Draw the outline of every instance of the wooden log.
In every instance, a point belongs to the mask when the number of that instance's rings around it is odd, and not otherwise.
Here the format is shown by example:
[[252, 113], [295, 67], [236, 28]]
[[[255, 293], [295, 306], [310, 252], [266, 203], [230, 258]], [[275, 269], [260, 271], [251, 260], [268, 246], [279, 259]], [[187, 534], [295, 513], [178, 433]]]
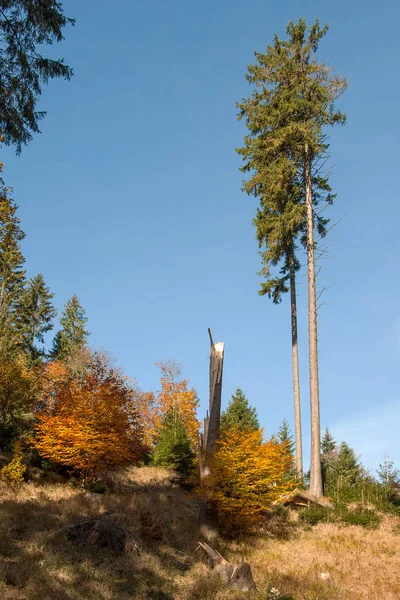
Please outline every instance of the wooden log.
[[218, 574], [225, 584], [235, 589], [242, 591], [256, 590], [256, 586], [252, 574], [251, 568], [249, 564], [244, 562], [232, 565], [228, 563], [220, 553], [212, 548], [206, 543], [199, 542], [199, 546], [205, 551], [210, 560], [213, 565], [213, 571]]

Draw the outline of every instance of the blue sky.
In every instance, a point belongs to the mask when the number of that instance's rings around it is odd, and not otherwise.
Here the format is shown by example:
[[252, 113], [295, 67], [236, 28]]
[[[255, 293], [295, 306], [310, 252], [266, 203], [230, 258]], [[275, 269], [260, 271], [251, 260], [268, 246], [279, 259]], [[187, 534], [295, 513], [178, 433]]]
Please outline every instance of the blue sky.
[[[75, 74], [71, 83], [53, 82], [44, 89], [40, 107], [49, 112], [41, 125], [42, 131], [18, 158], [9, 148], [2, 148], [6, 183], [13, 186], [27, 240], [23, 244], [30, 276], [42, 271], [59, 307], [75, 292], [88, 312], [92, 346], [107, 348], [144, 389], [157, 389], [158, 372], [153, 362], [173, 358], [181, 362], [201, 398], [202, 412], [208, 401], [208, 326], [226, 346], [223, 399], [225, 405], [234, 389], [240, 385], [258, 411], [268, 434], [276, 431], [283, 417], [293, 422], [289, 307], [288, 298], [278, 307], [257, 295], [259, 260], [252, 222], [257, 202], [241, 192], [240, 159], [234, 149], [242, 144], [244, 126], [236, 120], [235, 102], [251, 92], [243, 76], [254, 50], [262, 51], [275, 33], [284, 34], [285, 23], [300, 16], [329, 22], [331, 28], [319, 54], [349, 80], [349, 88], [339, 103], [348, 116], [348, 124], [331, 132], [331, 183], [338, 197], [329, 214], [337, 224], [329, 236], [329, 255], [323, 261], [319, 285], [327, 287], [320, 312], [320, 375], [322, 426], [328, 425], [339, 440], [346, 439], [373, 469], [386, 451], [400, 464], [399, 428], [400, 316], [398, 164], [399, 158], [399, 4], [393, 0], [344, 2], [237, 0], [205, 0], [197, 3], [181, 0], [64, 1], [65, 14], [77, 18], [76, 27], [66, 30], [66, 41], [51, 51], [73, 66]], [[298, 283], [304, 441], [307, 458], [309, 442], [306, 283], [304, 271]]]

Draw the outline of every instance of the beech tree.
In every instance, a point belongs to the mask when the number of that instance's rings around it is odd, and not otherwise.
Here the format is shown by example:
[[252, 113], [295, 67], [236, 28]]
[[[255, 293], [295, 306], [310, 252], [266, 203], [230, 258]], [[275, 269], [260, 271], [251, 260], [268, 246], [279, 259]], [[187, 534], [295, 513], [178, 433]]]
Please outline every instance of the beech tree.
[[209, 505], [217, 512], [221, 526], [228, 533], [236, 533], [241, 530], [248, 531], [262, 520], [264, 513], [280, 502], [283, 495], [295, 488], [295, 483], [287, 479], [286, 475], [290, 467], [291, 460], [285, 446], [273, 441], [264, 442], [262, 430], [251, 431], [236, 427], [231, 427], [217, 442], [216, 449], [211, 462], [210, 475], [204, 479], [201, 489]]
[[66, 25], [73, 24], [74, 20], [64, 16], [62, 4], [56, 0], [0, 0], [0, 131], [6, 145], [15, 145], [19, 154], [22, 146], [32, 140], [32, 133], [39, 132], [39, 122], [45, 115], [45, 111], [38, 111], [36, 106], [42, 90], [42, 85], [48, 83], [50, 79], [61, 78], [68, 80], [72, 77], [72, 69], [60, 59], [56, 60], [45, 57], [41, 52], [46, 47], [63, 39], [63, 30]]
[[[246, 191], [260, 197], [260, 208], [257, 221], [259, 242], [268, 244], [264, 260], [268, 267], [282, 262], [283, 279], [267, 284], [266, 290], [277, 290], [277, 300], [282, 291], [286, 291], [284, 276], [290, 268], [287, 251], [295, 250], [295, 241], [299, 236], [307, 251], [310, 391], [311, 421], [311, 449], [310, 492], [317, 497], [322, 496], [322, 482], [320, 458], [320, 425], [315, 258], [315, 235], [325, 236], [328, 221], [321, 213], [322, 209], [333, 202], [334, 196], [322, 168], [329, 147], [325, 130], [326, 126], [345, 123], [345, 115], [335, 109], [334, 102], [346, 89], [346, 81], [335, 74], [332, 69], [315, 58], [319, 43], [328, 31], [328, 26], [321, 27], [318, 19], [309, 27], [301, 17], [297, 23], [291, 22], [286, 26], [287, 40], [282, 40], [276, 35], [265, 53], [255, 52], [256, 64], [248, 66], [247, 80], [256, 87], [251, 98], [239, 104], [239, 118], [245, 118], [249, 131], [244, 148], [239, 150], [245, 162], [243, 171], [252, 173], [252, 178], [243, 185]], [[296, 422], [300, 412], [296, 409]]]
[[47, 381], [40, 400], [41, 408], [38, 412], [33, 443], [41, 456], [76, 470], [86, 478], [95, 476], [99, 471], [109, 466], [137, 462], [141, 457], [143, 450], [142, 442], [143, 432], [138, 411], [132, 402], [132, 390], [126, 378], [108, 364], [101, 354], [88, 352], [85, 369], [76, 374], [63, 363], [55, 361], [47, 371], [48, 378], [53, 377], [53, 381]]

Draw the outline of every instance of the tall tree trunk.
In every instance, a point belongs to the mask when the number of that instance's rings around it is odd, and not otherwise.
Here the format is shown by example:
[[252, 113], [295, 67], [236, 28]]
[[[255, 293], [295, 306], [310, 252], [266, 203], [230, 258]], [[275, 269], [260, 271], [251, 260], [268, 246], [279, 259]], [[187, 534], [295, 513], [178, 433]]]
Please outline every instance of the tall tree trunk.
[[289, 252], [290, 293], [291, 299], [291, 322], [292, 344], [292, 359], [293, 381], [294, 406], [295, 420], [295, 453], [296, 471], [300, 479], [303, 475], [302, 440], [301, 411], [299, 371], [298, 345], [297, 310], [295, 266], [293, 246], [291, 245]]
[[320, 449], [321, 440], [320, 427], [319, 377], [318, 370], [317, 314], [316, 297], [315, 259], [314, 248], [314, 226], [312, 194], [311, 157], [308, 144], [305, 145], [305, 174], [306, 196], [307, 218], [307, 249], [308, 271], [308, 318], [309, 340], [309, 368], [310, 390], [311, 428], [310, 489], [310, 493], [318, 498], [323, 495]]

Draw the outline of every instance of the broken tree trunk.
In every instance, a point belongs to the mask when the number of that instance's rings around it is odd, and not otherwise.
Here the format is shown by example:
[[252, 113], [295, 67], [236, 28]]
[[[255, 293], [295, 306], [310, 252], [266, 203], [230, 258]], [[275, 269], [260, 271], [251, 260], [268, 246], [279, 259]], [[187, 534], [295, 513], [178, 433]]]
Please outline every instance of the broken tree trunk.
[[255, 590], [256, 586], [252, 574], [251, 568], [249, 564], [244, 562], [232, 565], [227, 562], [220, 553], [213, 549], [208, 544], [199, 542], [199, 546], [205, 551], [210, 560], [213, 565], [213, 571], [219, 575], [224, 582], [228, 586], [241, 591], [246, 591]]
[[[210, 384], [209, 411], [204, 421], [203, 435], [200, 435], [198, 444], [199, 458], [200, 478], [202, 482], [210, 473], [210, 460], [214, 451], [216, 443], [219, 437], [220, 426], [221, 404], [222, 380], [224, 353], [224, 343], [220, 342], [214, 344], [210, 328], [208, 330], [211, 345], [210, 358], [210, 372], [209, 370]], [[211, 540], [218, 536], [218, 521], [216, 513], [207, 504], [204, 499], [200, 506], [199, 519], [199, 525], [201, 533], [206, 539]]]
[[217, 440], [219, 436], [221, 408], [222, 380], [224, 353], [224, 343], [220, 342], [214, 343], [212, 337], [210, 329], [208, 329], [211, 343], [210, 364], [210, 386], [209, 415], [207, 418], [207, 424], [205, 430], [205, 450], [206, 456], [212, 455]]

